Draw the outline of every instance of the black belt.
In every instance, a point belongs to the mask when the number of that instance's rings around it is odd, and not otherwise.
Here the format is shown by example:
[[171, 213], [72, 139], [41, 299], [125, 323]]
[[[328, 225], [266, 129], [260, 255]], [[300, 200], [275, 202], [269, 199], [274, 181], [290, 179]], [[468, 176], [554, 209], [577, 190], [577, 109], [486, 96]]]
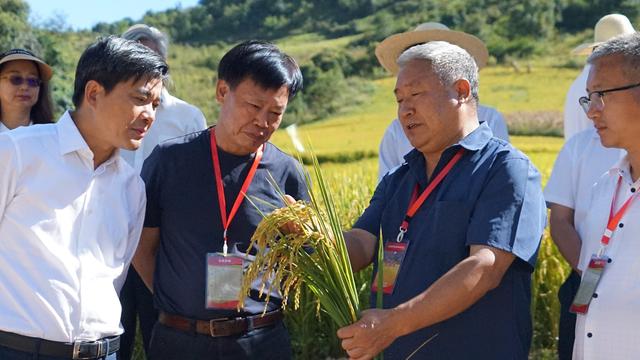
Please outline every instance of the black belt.
[[270, 326], [282, 320], [283, 315], [281, 310], [275, 310], [264, 315], [260, 314], [236, 318], [226, 318], [207, 320], [199, 320], [187, 318], [176, 315], [160, 312], [158, 322], [169, 327], [185, 332], [193, 332], [210, 336], [215, 337], [231, 336], [241, 334], [254, 329]]
[[38, 338], [30, 337], [8, 332], [0, 331], [0, 345], [15, 350], [23, 352], [53, 357], [57, 357], [71, 359], [97, 359], [112, 354], [119, 350], [120, 346], [120, 337], [116, 336], [102, 339], [95, 341], [80, 341], [73, 343], [67, 343], [51, 341]]

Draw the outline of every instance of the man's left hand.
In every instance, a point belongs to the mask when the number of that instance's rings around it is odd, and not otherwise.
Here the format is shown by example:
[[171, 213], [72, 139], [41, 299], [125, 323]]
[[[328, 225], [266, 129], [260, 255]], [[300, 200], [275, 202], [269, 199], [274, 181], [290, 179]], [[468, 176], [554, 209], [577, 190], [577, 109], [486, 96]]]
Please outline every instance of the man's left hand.
[[391, 344], [398, 336], [397, 322], [394, 322], [392, 315], [394, 310], [371, 309], [363, 311], [361, 319], [353, 324], [342, 328], [338, 330], [337, 335], [342, 341], [342, 347], [347, 352], [349, 359], [356, 360], [362, 360], [371, 359]]

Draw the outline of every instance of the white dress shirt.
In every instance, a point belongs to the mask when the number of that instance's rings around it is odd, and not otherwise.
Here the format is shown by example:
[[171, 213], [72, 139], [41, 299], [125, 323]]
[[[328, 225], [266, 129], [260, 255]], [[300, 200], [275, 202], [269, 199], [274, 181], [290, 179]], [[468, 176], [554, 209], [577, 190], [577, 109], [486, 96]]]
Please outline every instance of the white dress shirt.
[[[573, 360], [620, 359], [637, 359], [640, 353], [640, 214], [640, 199], [635, 199], [620, 222], [624, 227], [617, 227], [604, 253], [613, 260], [606, 265], [602, 276], [596, 290], [597, 297], [592, 298], [587, 315], [577, 315], [576, 333], [573, 356]], [[579, 225], [579, 230], [583, 237], [579, 268], [584, 271], [588, 266], [591, 256], [598, 251], [602, 235], [608, 221], [612, 199], [620, 175], [622, 180], [618, 193], [615, 208], [616, 212], [630, 196], [640, 191], [640, 180], [633, 183], [629, 171], [629, 163], [626, 157], [600, 178], [594, 188], [586, 220]]]
[[135, 151], [121, 150], [119, 154], [139, 173], [140, 173], [144, 160], [149, 156], [154, 148], [161, 142], [187, 134], [203, 130], [207, 127], [205, 118], [202, 112], [196, 107], [184, 101], [173, 96], [163, 89], [161, 103], [156, 112], [156, 118], [151, 127], [145, 135], [139, 149]]
[[589, 204], [596, 181], [626, 154], [625, 150], [614, 148], [606, 148], [601, 144], [599, 135], [593, 126], [575, 135], [564, 144], [556, 159], [549, 179], [544, 190], [545, 201], [574, 209], [574, 222], [576, 229], [582, 224], [589, 210]]
[[586, 115], [586, 114], [578, 102], [579, 97], [586, 96], [586, 86], [590, 65], [586, 64], [580, 74], [571, 85], [566, 95], [564, 107], [564, 137], [566, 141], [576, 134], [589, 128], [593, 128], [593, 123]]
[[122, 333], [120, 321], [121, 308], [118, 296], [141, 233], [146, 201], [143, 182], [136, 172], [116, 154], [94, 170], [93, 155], [67, 111], [56, 124], [37, 125], [16, 129], [0, 135], [0, 330], [55, 341], [69, 342], [81, 340], [93, 340]]
[[[380, 181], [384, 175], [404, 162], [404, 156], [414, 148], [410, 143], [404, 132], [401, 124], [398, 119], [394, 119], [388, 127], [385, 132], [379, 147], [379, 172], [378, 181]], [[487, 122], [492, 131], [494, 136], [509, 142], [508, 129], [502, 116], [496, 109], [479, 104], [478, 109], [478, 118], [480, 122]]]
[[[5, 124], [0, 121], [0, 133], [8, 131], [12, 130], [8, 128], [7, 128]], [[29, 126], [33, 125], [32, 121], [31, 123], [30, 121]]]

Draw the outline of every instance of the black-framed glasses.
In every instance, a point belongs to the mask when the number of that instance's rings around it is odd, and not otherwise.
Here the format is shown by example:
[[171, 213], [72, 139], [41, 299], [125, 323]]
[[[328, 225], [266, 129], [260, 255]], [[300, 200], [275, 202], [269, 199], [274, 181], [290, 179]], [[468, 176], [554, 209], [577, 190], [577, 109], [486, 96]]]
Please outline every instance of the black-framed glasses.
[[23, 77], [19, 75], [11, 75], [9, 76], [5, 76], [1, 78], [7, 78], [12, 85], [16, 86], [20, 86], [26, 82], [27, 86], [30, 87], [35, 88], [40, 87], [42, 81], [38, 78], [32, 77]]
[[577, 100], [585, 113], [588, 113], [590, 107], [592, 102], [594, 102], [594, 105], [598, 106], [603, 109], [604, 103], [603, 99], [605, 94], [607, 93], [626, 90], [634, 88], [640, 86], [640, 82], [635, 84], [620, 87], [590, 92], [587, 97], [581, 97]]

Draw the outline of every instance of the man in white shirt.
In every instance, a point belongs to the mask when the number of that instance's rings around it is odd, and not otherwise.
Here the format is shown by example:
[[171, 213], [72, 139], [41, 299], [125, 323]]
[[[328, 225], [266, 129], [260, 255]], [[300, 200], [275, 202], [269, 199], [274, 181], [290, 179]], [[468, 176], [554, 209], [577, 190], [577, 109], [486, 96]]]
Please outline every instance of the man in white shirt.
[[[412, 46], [433, 41], [444, 41], [461, 47], [470, 53], [476, 62], [479, 70], [486, 65], [488, 57], [488, 50], [483, 42], [475, 36], [461, 32], [451, 30], [443, 24], [432, 22], [428, 22], [419, 25], [412, 31], [391, 35], [380, 43], [376, 48], [375, 53], [381, 65], [394, 75], [398, 73], [397, 58], [403, 51]], [[385, 131], [379, 147], [379, 165], [378, 180], [380, 181], [384, 175], [404, 162], [404, 156], [413, 148], [406, 136], [398, 119], [394, 119]], [[494, 135], [508, 142], [509, 138], [507, 127], [502, 115], [494, 108], [478, 105], [478, 117], [480, 122], [487, 122]]]
[[[576, 327], [573, 359], [635, 359], [640, 352], [637, 327], [640, 322], [640, 278], [637, 273], [640, 268], [640, 205], [636, 199], [640, 182], [640, 100], [640, 77], [637, 70], [640, 65], [640, 34], [636, 33], [615, 38], [597, 47], [587, 61], [591, 66], [587, 84], [587, 96], [579, 100], [597, 130], [603, 145], [608, 148], [612, 147], [626, 149], [627, 155], [601, 177], [593, 188], [586, 218], [578, 227], [582, 242], [578, 267], [583, 275], [578, 295], [574, 301], [577, 306], [586, 303], [587, 307], [575, 307], [578, 313]], [[585, 274], [595, 275], [589, 264], [593, 258], [602, 259], [599, 263], [604, 266], [599, 282], [591, 282]], [[592, 291], [586, 291], [589, 283], [596, 284]]]
[[75, 110], [66, 112], [56, 124], [38, 125], [0, 134], [0, 267], [0, 360], [35, 358], [51, 360], [68, 359], [114, 359], [119, 343], [121, 309], [118, 296], [141, 233], [145, 204], [144, 184], [136, 172], [119, 156], [118, 148], [136, 150], [153, 121], [168, 67], [161, 57], [141, 44], [115, 37], [101, 38], [85, 50], [77, 65], [73, 99]]
[[567, 141], [559, 153], [544, 191], [545, 200], [550, 211], [550, 224], [551, 236], [563, 256], [571, 266], [572, 272], [560, 288], [558, 295], [561, 308], [559, 323], [559, 335], [558, 350], [559, 360], [571, 360], [574, 338], [576, 316], [568, 311], [577, 290], [580, 280], [580, 275], [576, 272], [580, 250], [581, 239], [585, 236], [578, 231], [579, 225], [583, 224], [589, 211], [589, 205], [595, 182], [619, 160], [624, 154], [624, 150], [613, 148], [604, 148], [600, 142], [600, 138], [592, 122], [592, 127], [582, 131]]
[[[173, 96], [164, 88], [161, 95], [161, 101], [156, 113], [156, 119], [138, 149], [134, 151], [125, 150], [121, 151], [121, 156], [139, 173], [145, 160], [159, 143], [206, 129], [206, 121], [202, 112], [196, 107], [180, 99]], [[127, 278], [120, 294], [120, 300], [122, 304], [122, 315], [121, 320], [124, 332], [121, 338], [121, 346], [117, 356], [119, 360], [130, 360], [133, 353], [135, 336], [138, 322], [140, 327], [143, 343], [143, 348], [146, 354], [148, 348], [152, 329], [158, 317], [158, 312], [154, 309], [152, 294], [143, 282], [135, 269], [131, 268], [128, 273]], [[166, 61], [168, 53], [168, 37], [158, 29], [142, 24], [136, 24], [127, 29], [121, 36], [126, 39], [139, 42], [156, 52]]]
[[[566, 141], [576, 134], [591, 127], [593, 125], [577, 102], [579, 98], [586, 95], [585, 90], [587, 78], [589, 71], [589, 66], [587, 63], [580, 74], [571, 85], [566, 95], [564, 107], [564, 137]], [[572, 55], [589, 55], [595, 47], [616, 36], [626, 34], [630, 34], [635, 32], [635, 30], [627, 17], [620, 14], [610, 14], [601, 18], [596, 24], [594, 30], [594, 38], [593, 42], [583, 43], [571, 51]]]
[[[550, 220], [551, 236], [563, 256], [572, 267], [572, 271], [559, 289], [560, 312], [558, 350], [559, 360], [571, 360], [574, 340], [576, 316], [568, 311], [578, 288], [580, 276], [575, 270], [577, 265], [582, 235], [576, 229], [583, 222], [587, 212], [593, 185], [599, 177], [618, 161], [624, 150], [604, 148], [592, 123], [578, 102], [579, 98], [586, 95], [585, 87], [590, 67], [587, 63], [582, 72], [570, 87], [566, 97], [564, 111], [564, 135], [567, 140], [557, 159], [545, 190], [545, 199], [550, 210]], [[600, 19], [595, 27], [594, 40], [577, 47], [571, 52], [575, 55], [589, 55], [595, 47], [617, 35], [634, 32], [633, 26], [625, 16], [617, 14], [609, 14]]]

